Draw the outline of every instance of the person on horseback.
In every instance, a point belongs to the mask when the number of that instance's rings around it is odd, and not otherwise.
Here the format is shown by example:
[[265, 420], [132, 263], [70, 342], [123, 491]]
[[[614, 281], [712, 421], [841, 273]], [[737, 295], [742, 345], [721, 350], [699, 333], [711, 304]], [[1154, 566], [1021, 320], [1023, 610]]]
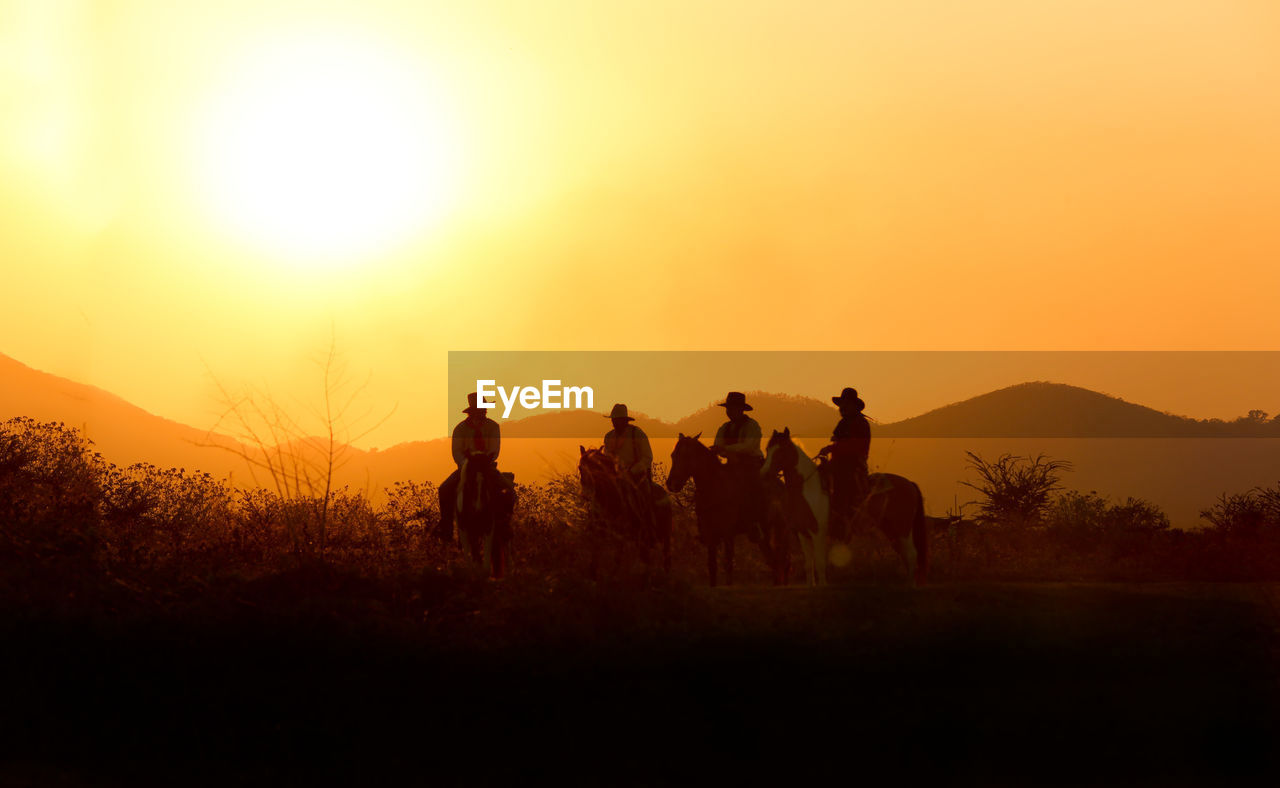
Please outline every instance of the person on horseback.
[[764, 456], [761, 450], [762, 432], [758, 422], [745, 414], [753, 409], [746, 401], [745, 395], [741, 392], [729, 392], [725, 401], [717, 405], [725, 408], [728, 421], [718, 429], [711, 451], [718, 456], [723, 456], [736, 481], [741, 505], [739, 521], [754, 540], [759, 540], [763, 531], [761, 519], [765, 510], [763, 488], [759, 480], [759, 472], [763, 464]]
[[[452, 435], [452, 456], [457, 468], [438, 488], [440, 518], [435, 535], [443, 541], [451, 541], [454, 537], [454, 517], [457, 500], [457, 489], [460, 482], [462, 466], [468, 454], [473, 453], [487, 454], [496, 461], [500, 450], [500, 429], [497, 423], [487, 417], [487, 409], [477, 405], [477, 393], [468, 394], [468, 407], [463, 411], [468, 416], [454, 428]], [[511, 483], [501, 474], [495, 474], [499, 483], [509, 487]]]
[[849, 528], [858, 505], [866, 496], [869, 488], [868, 465], [870, 438], [870, 424], [863, 412], [866, 406], [854, 388], [845, 387], [839, 396], [831, 399], [839, 409], [841, 418], [834, 429], [830, 443], [819, 451], [819, 457], [828, 458], [827, 469], [829, 476], [831, 508], [831, 532], [834, 538], [844, 539], [849, 536]]
[[619, 403], [614, 405], [608, 417], [612, 420], [613, 428], [604, 437], [603, 449], [606, 454], [614, 458], [620, 470], [624, 472], [637, 484], [651, 481], [653, 456], [647, 435], [638, 427], [630, 423], [635, 420], [628, 415], [627, 405]]
[[635, 419], [629, 416], [627, 406], [620, 403], [614, 405], [608, 417], [612, 420], [613, 428], [604, 437], [603, 452], [613, 458], [618, 468], [635, 486], [636, 492], [641, 496], [647, 496], [648, 503], [638, 504], [652, 513], [654, 507], [670, 506], [665, 488], [652, 481], [652, 468], [653, 456], [648, 437], [640, 428], [630, 423]]

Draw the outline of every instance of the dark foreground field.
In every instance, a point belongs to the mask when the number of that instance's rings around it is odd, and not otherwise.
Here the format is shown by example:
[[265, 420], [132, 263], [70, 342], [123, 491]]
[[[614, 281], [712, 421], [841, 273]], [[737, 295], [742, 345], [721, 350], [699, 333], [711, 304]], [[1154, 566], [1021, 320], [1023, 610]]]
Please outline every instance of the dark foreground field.
[[816, 777], [831, 785], [893, 779], [893, 784], [1272, 784], [1280, 766], [1280, 585], [1027, 584], [940, 585], [916, 591], [870, 584], [822, 589], [747, 587], [714, 590], [676, 586], [629, 590], [427, 575], [390, 587], [316, 568], [270, 577], [230, 591], [215, 589], [146, 610], [109, 608], [93, 616], [7, 613], [3, 626], [3, 784], [306, 784], [322, 782], [413, 784], [785, 784]]

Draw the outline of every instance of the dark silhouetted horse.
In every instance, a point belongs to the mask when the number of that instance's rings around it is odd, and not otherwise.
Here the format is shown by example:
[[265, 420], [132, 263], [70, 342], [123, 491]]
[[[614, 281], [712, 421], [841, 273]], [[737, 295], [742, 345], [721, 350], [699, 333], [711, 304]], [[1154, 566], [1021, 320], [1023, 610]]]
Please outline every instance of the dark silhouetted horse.
[[[792, 527], [799, 535], [806, 559], [809, 582], [819, 584], [826, 582], [826, 566], [831, 554], [829, 542], [830, 497], [817, 465], [795, 445], [787, 428], [781, 433], [774, 431], [768, 443], [762, 475], [783, 474], [785, 499], [784, 510]], [[928, 566], [928, 530], [921, 491], [914, 482], [896, 474], [874, 473], [869, 475], [869, 492], [856, 506], [852, 519], [854, 532], [877, 528], [884, 532], [905, 566], [908, 582], [918, 584], [926, 583]]]
[[511, 523], [515, 502], [515, 490], [511, 483], [512, 475], [499, 473], [494, 459], [486, 453], [469, 453], [461, 466], [457, 495], [456, 513], [459, 529], [459, 538], [464, 551], [468, 551], [477, 564], [491, 567], [491, 577], [502, 578], [505, 573], [512, 533]]
[[[579, 476], [588, 506], [589, 525], [599, 536], [602, 531], [618, 538], [625, 544], [638, 545], [642, 559], [647, 566], [651, 560], [651, 550], [661, 545], [664, 571], [670, 571], [672, 519], [671, 503], [669, 497], [656, 498], [654, 492], [661, 489], [647, 480], [639, 483], [619, 469], [613, 457], [598, 448], [589, 449], [580, 446]], [[598, 544], [593, 542], [592, 571], [598, 565]]]
[[763, 515], [763, 532], [760, 545], [763, 554], [770, 567], [774, 583], [780, 585], [788, 582], [790, 566], [790, 544], [785, 520], [780, 509], [780, 492], [767, 487], [764, 497], [768, 510], [763, 513], [746, 512], [748, 497], [739, 487], [730, 468], [699, 441], [700, 435], [688, 436], [680, 434], [672, 454], [672, 463], [666, 486], [670, 492], [680, 491], [690, 479], [694, 484], [694, 498], [699, 537], [708, 550], [707, 563], [710, 586], [717, 585], [718, 554], [723, 546], [727, 584], [733, 584], [734, 542], [735, 536], [746, 533], [747, 517]]

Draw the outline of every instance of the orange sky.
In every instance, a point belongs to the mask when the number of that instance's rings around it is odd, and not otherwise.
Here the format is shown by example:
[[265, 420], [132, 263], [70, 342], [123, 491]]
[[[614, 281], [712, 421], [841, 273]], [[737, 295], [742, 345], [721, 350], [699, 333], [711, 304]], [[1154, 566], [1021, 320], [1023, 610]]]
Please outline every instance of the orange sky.
[[[208, 427], [218, 406], [209, 371], [226, 383], [263, 385], [287, 401], [319, 393], [313, 359], [334, 333], [372, 408], [397, 410], [365, 443], [382, 445], [440, 434], [448, 349], [1278, 349], [1280, 326], [1272, 316], [1280, 274], [1280, 9], [1268, 1], [1040, 2], [623, 3], [219, 2], [0, 0], [0, 258], [5, 276], [0, 351], [39, 369], [101, 386], [160, 415]], [[255, 159], [226, 140], [280, 128], [289, 134]], [[1226, 400], [1189, 415], [1235, 417], [1239, 403]], [[312, 101], [280, 116], [279, 97], [292, 91]], [[430, 182], [430, 199], [406, 202], [415, 185]], [[296, 178], [278, 183], [282, 159]]]

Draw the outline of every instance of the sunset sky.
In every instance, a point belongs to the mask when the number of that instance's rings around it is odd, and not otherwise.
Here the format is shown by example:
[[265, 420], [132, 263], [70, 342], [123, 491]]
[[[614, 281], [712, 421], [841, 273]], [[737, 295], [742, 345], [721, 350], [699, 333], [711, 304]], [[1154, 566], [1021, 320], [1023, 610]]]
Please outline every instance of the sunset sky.
[[[372, 410], [396, 412], [363, 443], [379, 446], [442, 435], [448, 350], [1066, 350], [1280, 350], [1280, 7], [1270, 0], [771, 2], [361, 2], [0, 0], [0, 352], [36, 368], [104, 388], [161, 416], [208, 428], [219, 410], [215, 382], [265, 388], [283, 401], [312, 400], [321, 392], [314, 358], [335, 341]], [[1233, 398], [1183, 400], [1139, 401], [1200, 417], [1241, 415]]]

